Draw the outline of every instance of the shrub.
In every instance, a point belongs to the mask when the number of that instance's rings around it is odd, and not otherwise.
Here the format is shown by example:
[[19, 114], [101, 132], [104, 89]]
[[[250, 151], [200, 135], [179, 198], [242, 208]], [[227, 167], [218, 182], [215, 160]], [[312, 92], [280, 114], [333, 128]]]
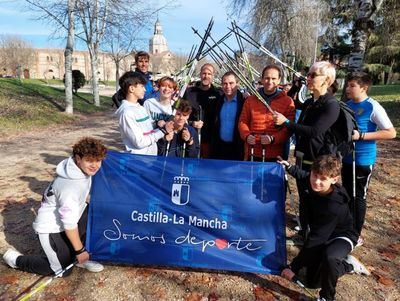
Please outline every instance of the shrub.
[[[72, 82], [73, 92], [76, 94], [79, 88], [80, 88], [84, 86], [86, 82], [85, 75], [79, 70], [72, 70]], [[65, 74], [64, 77], [63, 81], [65, 84]]]

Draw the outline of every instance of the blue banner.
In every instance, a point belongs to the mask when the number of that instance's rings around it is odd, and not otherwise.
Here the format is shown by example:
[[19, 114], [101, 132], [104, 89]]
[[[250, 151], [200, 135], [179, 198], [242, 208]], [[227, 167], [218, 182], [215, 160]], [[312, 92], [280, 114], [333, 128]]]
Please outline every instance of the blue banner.
[[92, 260], [138, 264], [172, 266], [195, 267], [210, 269], [242, 271], [260, 273], [279, 274], [286, 263], [285, 228], [284, 204], [285, 200], [284, 171], [280, 164], [212, 160], [190, 159], [135, 155], [110, 151], [102, 167], [93, 179], [86, 246], [90, 252]]

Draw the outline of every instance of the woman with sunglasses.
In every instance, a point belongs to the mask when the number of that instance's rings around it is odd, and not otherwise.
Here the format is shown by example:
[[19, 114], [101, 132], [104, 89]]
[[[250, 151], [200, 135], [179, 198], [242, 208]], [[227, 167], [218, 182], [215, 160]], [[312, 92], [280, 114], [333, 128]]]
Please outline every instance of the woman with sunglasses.
[[[307, 75], [307, 87], [312, 92], [312, 96], [303, 103], [295, 102], [296, 108], [302, 111], [297, 123], [292, 122], [283, 115], [277, 112], [274, 117], [275, 124], [279, 126], [286, 126], [296, 137], [296, 150], [295, 148], [296, 163], [301, 169], [309, 171], [314, 159], [325, 153], [328, 146], [326, 136], [329, 129], [337, 120], [339, 116], [340, 108], [338, 101], [328, 92], [328, 88], [334, 83], [336, 74], [334, 66], [331, 63], [324, 61], [313, 63]], [[301, 230], [299, 234], [304, 237], [306, 233], [307, 225], [307, 214], [304, 202], [304, 188], [298, 186], [300, 205], [300, 218]]]

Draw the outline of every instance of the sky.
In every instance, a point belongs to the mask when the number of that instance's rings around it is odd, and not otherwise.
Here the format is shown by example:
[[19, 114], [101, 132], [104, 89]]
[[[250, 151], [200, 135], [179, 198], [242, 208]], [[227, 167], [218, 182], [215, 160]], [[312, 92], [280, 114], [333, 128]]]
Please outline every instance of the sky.
[[[200, 40], [193, 32], [191, 28], [192, 26], [203, 35], [206, 28], [211, 18], [214, 17], [214, 26], [212, 30], [212, 34], [214, 38], [218, 39], [227, 33], [231, 20], [227, 15], [226, 4], [230, 1], [216, 0], [203, 0], [199, 1], [191, 0], [176, 0], [177, 7], [159, 14], [158, 16], [163, 28], [163, 33], [167, 40], [169, 49], [173, 52], [184, 54], [188, 54], [193, 44], [200, 44]], [[0, 0], [0, 35], [4, 34], [17, 35], [30, 42], [37, 48], [61, 48], [65, 47], [65, 41], [60, 39], [56, 40], [49, 37], [52, 32], [51, 26], [39, 20], [35, 20], [35, 14], [27, 8], [23, 0]], [[148, 31], [143, 34], [143, 38], [149, 39], [153, 33], [154, 24], [150, 24]], [[85, 50], [83, 45], [77, 45], [76, 49]], [[148, 50], [148, 42], [144, 47]], [[234, 41], [230, 40], [231, 46]]]

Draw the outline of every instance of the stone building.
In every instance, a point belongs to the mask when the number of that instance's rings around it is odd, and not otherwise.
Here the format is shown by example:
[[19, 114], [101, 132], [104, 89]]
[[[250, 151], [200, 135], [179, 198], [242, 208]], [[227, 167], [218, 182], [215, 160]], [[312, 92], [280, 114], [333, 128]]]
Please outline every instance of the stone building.
[[[34, 49], [34, 58], [28, 67], [24, 66], [19, 72], [23, 78], [52, 79], [63, 79], [65, 71], [65, 66], [64, 49]], [[176, 69], [176, 65], [174, 56], [168, 48], [166, 39], [163, 35], [161, 22], [157, 19], [154, 28], [154, 34], [149, 41], [150, 68], [153, 72], [155, 79], [165, 75], [170, 75], [174, 73]], [[105, 52], [100, 52], [98, 58], [98, 79], [101, 81], [115, 81], [116, 67], [111, 55]], [[73, 53], [72, 70], [79, 70], [84, 74], [86, 79], [90, 80], [92, 76], [91, 71], [90, 55], [88, 51], [81, 51], [75, 50]], [[135, 69], [134, 60], [134, 53], [125, 58], [120, 64], [120, 69], [119, 73], [121, 76], [124, 72]], [[7, 70], [2, 67], [0, 74], [4, 76], [8, 75], [17, 76], [17, 70]]]
[[[64, 56], [64, 49], [35, 49], [35, 58], [36, 56], [35, 64], [29, 70], [29, 77], [33, 78], [50, 79], [63, 79], [65, 71], [64, 66], [65, 61]], [[101, 81], [115, 80], [116, 66], [109, 53], [100, 52], [98, 58], [98, 77]], [[88, 51], [73, 51], [72, 68], [74, 70], [80, 70], [85, 76], [88, 81], [92, 78], [91, 71], [90, 57]], [[130, 70], [130, 66], [134, 60], [133, 55], [126, 58], [121, 64], [120, 69], [120, 74], [126, 71]], [[26, 71], [24, 75], [26, 78]]]

